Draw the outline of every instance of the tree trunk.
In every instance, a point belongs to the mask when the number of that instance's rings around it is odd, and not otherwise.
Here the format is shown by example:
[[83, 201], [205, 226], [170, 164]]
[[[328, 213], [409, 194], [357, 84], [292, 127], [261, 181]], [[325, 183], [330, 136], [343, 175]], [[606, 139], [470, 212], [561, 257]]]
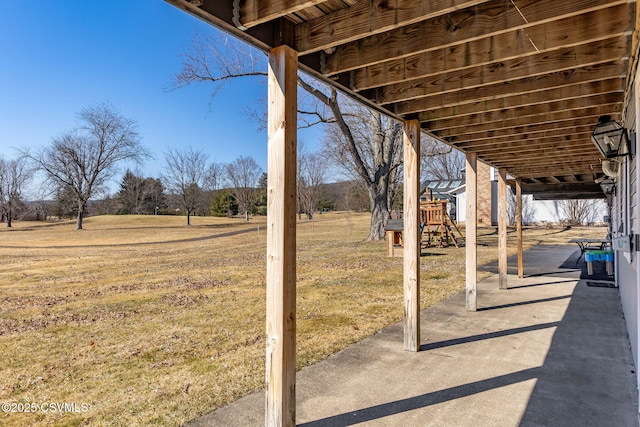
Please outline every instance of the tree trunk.
[[385, 236], [385, 232], [384, 228], [390, 218], [390, 214], [388, 204], [388, 189], [383, 186], [372, 186], [369, 189], [369, 193], [371, 204], [371, 221], [370, 232], [367, 240], [372, 241], [384, 240]]
[[12, 227], [12, 217], [11, 212], [8, 212], [6, 215], [7, 223], [7, 227], [10, 228]]
[[187, 224], [188, 226], [192, 225], [190, 223], [190, 219], [191, 213], [190, 215], [190, 210], [187, 210]]
[[82, 230], [83, 228], [83, 218], [86, 205], [86, 202], [79, 202], [78, 205], [78, 212], [76, 226], [76, 230]]
[[245, 212], [245, 217], [246, 221], [249, 221], [249, 214], [248, 210], [246, 211]]

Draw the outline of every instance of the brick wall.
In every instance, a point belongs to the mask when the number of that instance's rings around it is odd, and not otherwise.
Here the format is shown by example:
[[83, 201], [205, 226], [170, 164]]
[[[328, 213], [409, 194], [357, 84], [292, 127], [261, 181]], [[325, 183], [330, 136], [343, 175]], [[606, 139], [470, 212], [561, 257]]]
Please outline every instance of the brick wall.
[[491, 212], [492, 214], [491, 205], [492, 198], [491, 189], [491, 180], [490, 167], [482, 162], [478, 161], [477, 164], [477, 198], [478, 202], [477, 209], [478, 226], [492, 226]]

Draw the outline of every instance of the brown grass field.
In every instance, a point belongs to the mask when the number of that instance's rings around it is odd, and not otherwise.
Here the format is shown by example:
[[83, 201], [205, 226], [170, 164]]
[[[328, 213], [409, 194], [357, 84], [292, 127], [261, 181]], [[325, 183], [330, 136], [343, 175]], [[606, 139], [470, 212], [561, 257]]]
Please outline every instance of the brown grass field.
[[[0, 228], [0, 403], [13, 403], [13, 409], [38, 408], [30, 413], [0, 412], [0, 426], [87, 426], [178, 426], [264, 386], [265, 253], [265, 217], [249, 221], [221, 218], [192, 218], [192, 226], [186, 227], [184, 217], [142, 216], [105, 216], [86, 219], [84, 231], [74, 231], [74, 221], [53, 224], [16, 222], [13, 229]], [[402, 258], [387, 258], [385, 242], [366, 242], [369, 214], [342, 213], [319, 214], [313, 222], [301, 221], [298, 226], [298, 366], [299, 370], [402, 319]], [[426, 249], [421, 262], [421, 303], [424, 308], [464, 289], [464, 248]], [[607, 231], [603, 227], [592, 230], [526, 229], [526, 247], [539, 243], [563, 243], [576, 236], [603, 236]], [[480, 229], [479, 264], [497, 259], [497, 235], [494, 228]], [[76, 403], [75, 411], [62, 413], [40, 405], [51, 403]], [[510, 254], [515, 252], [515, 233], [509, 233]], [[479, 280], [490, 274], [479, 272]]]

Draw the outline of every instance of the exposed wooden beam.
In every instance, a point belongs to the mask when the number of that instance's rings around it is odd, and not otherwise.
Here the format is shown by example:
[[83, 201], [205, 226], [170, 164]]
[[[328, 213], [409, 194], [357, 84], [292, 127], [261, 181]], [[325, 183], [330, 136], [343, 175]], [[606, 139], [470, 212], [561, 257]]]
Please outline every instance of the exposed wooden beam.
[[541, 193], [533, 195], [534, 200], [559, 200], [582, 199], [604, 199], [605, 197], [601, 190], [599, 194], [593, 193], [582, 193], [578, 192], [560, 193]]
[[596, 168], [600, 164], [593, 165], [585, 164], [576, 166], [572, 165], [565, 166], [537, 167], [531, 168], [521, 167], [514, 167], [509, 169], [511, 175], [517, 178], [540, 177], [552, 175], [568, 175], [574, 173], [587, 174], [597, 172]]
[[498, 171], [498, 250], [498, 273], [499, 289], [508, 289], [507, 278], [507, 187], [506, 183], [507, 169], [505, 168], [499, 168]]
[[238, 28], [245, 30], [255, 26], [287, 15], [322, 3], [328, 2], [330, 0], [236, 0], [234, 3], [234, 22]]
[[523, 209], [522, 188], [522, 179], [518, 178], [515, 185], [516, 191], [516, 218], [517, 240], [517, 261], [518, 277], [520, 278], [524, 277], [523, 254], [523, 218], [522, 213]]
[[268, 113], [268, 164], [266, 286], [266, 401], [265, 426], [295, 426], [296, 340], [296, 158], [297, 124], [297, 53], [286, 45], [270, 50], [269, 56], [268, 87], [269, 108]]
[[[422, 122], [455, 118], [463, 118], [485, 113], [500, 112], [506, 110], [515, 111], [529, 107], [533, 108], [537, 106], [550, 111], [556, 111], [568, 109], [586, 108], [606, 104], [613, 104], [621, 102], [623, 92], [620, 88], [622, 79], [617, 78], [586, 85], [576, 85], [569, 88], [574, 90], [556, 91], [552, 89], [535, 93], [535, 103], [531, 98], [530, 94], [501, 98], [493, 100], [468, 103], [454, 106], [424, 111], [418, 115], [418, 119]], [[556, 99], [557, 95], [569, 91], [571, 95]]]
[[375, 0], [365, 0], [355, 5], [298, 25], [296, 29], [296, 47], [302, 55], [311, 52], [330, 49], [336, 46], [370, 36], [393, 30], [402, 26], [410, 25], [476, 5], [490, 2], [486, 0], [438, 0], [426, 1], [404, 0], [387, 1]]
[[446, 106], [456, 105], [461, 103], [495, 99], [505, 96], [511, 96], [519, 94], [526, 94], [546, 90], [618, 77], [624, 77], [627, 69], [627, 61], [616, 61], [582, 67], [557, 73], [493, 84], [469, 89], [463, 88], [459, 90], [445, 87], [432, 87], [421, 84], [408, 85], [401, 93], [394, 93], [384, 90], [377, 91], [371, 99], [380, 104], [407, 102], [418, 99], [428, 99], [428, 103]]
[[557, 193], [583, 192], [602, 191], [600, 187], [592, 180], [589, 182], [563, 183], [553, 184], [545, 184], [541, 183], [535, 184], [528, 183], [526, 184], [522, 183], [522, 190], [524, 194], [529, 194], [546, 192]]
[[[555, 164], [570, 165], [599, 164], [601, 157], [597, 152], [590, 155], [569, 156], [565, 155], [548, 156], [543, 158], [533, 158], [528, 161], [522, 158], [514, 159], [513, 152], [510, 156], [508, 155], [501, 156], [500, 158], [491, 158], [483, 155], [480, 159], [496, 167], [504, 167], [515, 168], [524, 166], [529, 167], [533, 167], [551, 165]], [[556, 180], [551, 175], [549, 179]]]
[[378, 100], [380, 103], [399, 102], [433, 94], [473, 89], [498, 83], [503, 84], [510, 82], [515, 82], [521, 79], [533, 80], [537, 77], [543, 78], [548, 75], [558, 74], [562, 75], [571, 73], [574, 69], [588, 67], [618, 61], [626, 49], [626, 43], [620, 43], [617, 49], [609, 50], [601, 46], [598, 55], [573, 57], [573, 61], [562, 56], [554, 60], [544, 57], [537, 58], [533, 56], [526, 58], [519, 58], [517, 66], [511, 66], [515, 71], [504, 70], [505, 63], [472, 68], [459, 71], [450, 72], [399, 83], [386, 85], [383, 87], [361, 92], [364, 97]]
[[404, 226], [403, 235], [404, 248], [403, 261], [404, 314], [403, 322], [404, 328], [404, 350], [418, 352], [420, 345], [420, 236], [420, 128], [419, 121], [405, 121], [403, 138], [404, 146], [404, 176], [403, 221]]
[[525, 169], [530, 171], [536, 169], [536, 170], [547, 169], [545, 176], [562, 175], [561, 173], [555, 174], [549, 170], [554, 169], [571, 167], [580, 168], [588, 168], [592, 171], [596, 171], [600, 169], [600, 159], [595, 156], [591, 158], [585, 158], [581, 160], [571, 161], [571, 162], [566, 159], [552, 159], [546, 162], [542, 161], [534, 164], [517, 163], [508, 161], [492, 162], [488, 159], [482, 158], [482, 161], [497, 168], [504, 168], [508, 167], [510, 171], [514, 171], [521, 172]]
[[465, 278], [466, 296], [466, 311], [477, 311], [477, 155], [474, 153], [466, 153], [466, 198], [465, 239], [465, 251], [466, 257], [465, 262], [466, 274]]
[[577, 117], [597, 117], [622, 108], [622, 103], [614, 103], [610, 104], [599, 104], [595, 106], [585, 108], [567, 109], [557, 109], [553, 110], [546, 108], [544, 104], [539, 104], [535, 106], [526, 106], [521, 108], [505, 110], [497, 112], [482, 113], [468, 116], [464, 119], [460, 118], [427, 122], [422, 124], [423, 128], [435, 131], [441, 131], [445, 129], [454, 129], [465, 128], [465, 130], [487, 130], [520, 126], [524, 123], [528, 123], [557, 122], [575, 119]]
[[[571, 84], [567, 81], [559, 87], [551, 87], [530, 92], [512, 93], [504, 89], [499, 97], [487, 97], [477, 100], [470, 96], [460, 97], [448, 97], [436, 96], [432, 98], [424, 98], [401, 102], [386, 107], [398, 115], [420, 114], [420, 120], [429, 119], [427, 112], [436, 105], [442, 108], [469, 109], [466, 104], [482, 107], [482, 103], [492, 107], [502, 104], [507, 108], [552, 102], [568, 98], [575, 98], [606, 93], [621, 93], [621, 83], [624, 79], [617, 75], [611, 78], [603, 78], [602, 80], [580, 81]], [[472, 109], [471, 113], [482, 111], [489, 108]]]
[[[494, 62], [485, 54], [490, 51], [494, 57], [508, 59], [542, 50], [571, 46], [601, 39], [603, 34], [612, 35], [630, 33], [629, 18], [632, 5], [625, 3], [588, 13], [582, 13], [587, 9], [575, 10], [575, 2], [561, 3], [551, 0], [538, 0], [540, 19], [531, 18], [527, 25], [510, 2], [500, 1], [487, 3], [451, 14], [446, 17], [429, 20], [339, 46], [333, 54], [326, 55], [322, 72], [326, 75], [332, 75], [396, 59], [409, 57], [423, 52], [456, 47], [467, 52], [467, 59], [459, 66]], [[597, 0], [584, 0], [591, 5], [599, 7], [608, 6]], [[563, 7], [567, 13], [563, 14], [557, 7]], [[567, 32], [572, 34], [571, 40], [566, 37]], [[474, 56], [481, 55], [481, 59]]]
[[[550, 156], [570, 156], [584, 153], [586, 148], [589, 144], [584, 141], [588, 141], [590, 134], [583, 134], [581, 138], [575, 141], [570, 141], [569, 143], [561, 142], [548, 143], [548, 141], [543, 141], [537, 140], [532, 143], [527, 141], [516, 141], [513, 145], [505, 144], [501, 144], [489, 147], [482, 148], [482, 155], [490, 158], [495, 154], [503, 154], [507, 153], [511, 155], [517, 154], [520, 157], [528, 157], [532, 158]], [[478, 151], [467, 148], [466, 151]]]
[[[545, 159], [538, 159], [529, 163], [521, 160], [515, 161], [510, 161], [508, 160], [492, 162], [490, 160], [483, 157], [481, 159], [486, 162], [497, 168], [504, 167], [509, 167], [509, 170], [519, 170], [526, 169], [530, 170], [535, 169], [544, 168], [548, 169], [562, 167], [575, 167], [579, 168], [584, 167], [598, 167], [600, 166], [600, 160], [599, 156], [595, 155], [590, 157], [586, 156], [575, 160], [564, 157]], [[547, 172], [545, 175], [549, 177], [562, 174], [559, 174]]]
[[[440, 137], [456, 137], [453, 145], [464, 147], [465, 143], [476, 146], [482, 145], [482, 140], [486, 140], [497, 139], [503, 137], [514, 137], [515, 140], [519, 136], [526, 138], [534, 134], [538, 138], [544, 138], [558, 136], [566, 137], [568, 135], [586, 133], [590, 128], [592, 132], [595, 125], [591, 118], [581, 119], [557, 123], [549, 123], [526, 125], [514, 128], [504, 129], [499, 129], [492, 131], [483, 131], [463, 134], [447, 131], [439, 133]], [[491, 141], [485, 141], [490, 145]]]
[[[542, 51], [532, 51], [528, 46], [519, 56], [514, 56], [514, 52], [504, 52], [509, 55], [503, 58], [497, 57], [494, 52], [486, 52], [486, 59], [478, 58], [476, 63], [462, 57], [469, 51], [465, 49], [442, 49], [423, 53], [398, 60], [388, 61], [352, 71], [350, 78], [352, 89], [358, 91], [384, 86], [393, 85], [419, 79], [428, 79], [437, 83], [437, 76], [445, 76], [448, 81], [460, 80], [460, 84], [468, 85], [489, 83], [491, 79], [502, 80], [510, 80], [537, 75], [620, 58], [626, 56], [630, 37], [618, 35], [612, 38], [593, 41], [580, 45]], [[456, 68], [455, 64], [465, 64]]]

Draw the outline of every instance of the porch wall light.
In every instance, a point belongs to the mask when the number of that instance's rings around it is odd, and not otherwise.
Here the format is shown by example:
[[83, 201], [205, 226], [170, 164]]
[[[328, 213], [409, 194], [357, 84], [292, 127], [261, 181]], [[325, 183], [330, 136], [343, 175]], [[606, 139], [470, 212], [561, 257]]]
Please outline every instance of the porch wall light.
[[615, 182], [611, 179], [608, 178], [601, 181], [600, 184], [604, 194], [607, 196], [614, 194], [615, 190]]
[[604, 115], [598, 118], [598, 123], [592, 134], [592, 140], [603, 156], [607, 159], [627, 155], [629, 155], [629, 139], [627, 134], [627, 130], [614, 120], [612, 120], [610, 115]]

